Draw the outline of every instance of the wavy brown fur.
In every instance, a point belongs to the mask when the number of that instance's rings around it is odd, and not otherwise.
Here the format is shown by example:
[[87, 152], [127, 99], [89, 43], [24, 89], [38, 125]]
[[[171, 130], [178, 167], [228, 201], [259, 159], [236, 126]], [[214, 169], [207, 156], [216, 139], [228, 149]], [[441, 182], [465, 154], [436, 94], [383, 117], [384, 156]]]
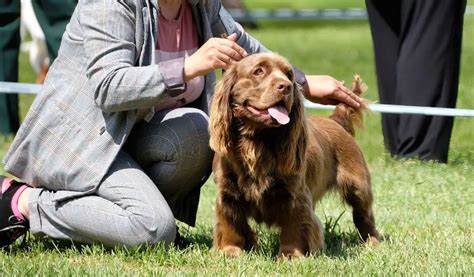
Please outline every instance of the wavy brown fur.
[[[346, 104], [342, 103], [337, 105], [334, 113], [329, 117], [337, 122], [353, 136], [355, 135], [355, 127], [361, 128], [363, 124], [363, 112], [369, 109], [368, 108], [365, 102], [362, 102], [360, 107], [356, 109]], [[359, 75], [355, 75], [352, 83], [351, 90], [359, 96], [367, 90], [367, 86], [361, 79]]]
[[[376, 229], [372, 209], [373, 196], [371, 191], [370, 176], [363, 155], [353, 139], [354, 125], [362, 122], [362, 110], [339, 105], [331, 118], [304, 115], [303, 97], [294, 80], [291, 67], [285, 59], [275, 54], [259, 54], [250, 56], [229, 68], [217, 86], [211, 109], [210, 121], [211, 147], [215, 152], [213, 168], [217, 188], [216, 219], [214, 234], [214, 248], [224, 251], [228, 256], [237, 256], [256, 245], [256, 237], [248, 223], [249, 218], [280, 229], [280, 244], [279, 257], [295, 257], [315, 252], [324, 248], [323, 230], [320, 222], [314, 213], [314, 205], [328, 191], [333, 188], [337, 189], [348, 204], [352, 206], [354, 222], [362, 239], [377, 243], [379, 235]], [[286, 106], [291, 122], [282, 126], [264, 113], [265, 109], [275, 105]], [[356, 92], [363, 91], [361, 79], [356, 76], [353, 87]], [[290, 84], [284, 94], [275, 88], [281, 83]], [[263, 111], [258, 117], [248, 107], [255, 107]]]

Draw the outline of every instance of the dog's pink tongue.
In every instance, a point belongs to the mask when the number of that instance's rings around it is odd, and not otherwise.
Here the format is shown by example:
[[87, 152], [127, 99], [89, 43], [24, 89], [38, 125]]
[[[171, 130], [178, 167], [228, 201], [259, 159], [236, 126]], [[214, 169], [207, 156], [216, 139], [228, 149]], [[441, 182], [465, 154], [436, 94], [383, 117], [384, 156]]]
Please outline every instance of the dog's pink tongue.
[[268, 109], [268, 112], [272, 118], [273, 118], [279, 123], [283, 125], [284, 125], [290, 122], [290, 119], [288, 115], [288, 112], [285, 107], [281, 106], [275, 106]]

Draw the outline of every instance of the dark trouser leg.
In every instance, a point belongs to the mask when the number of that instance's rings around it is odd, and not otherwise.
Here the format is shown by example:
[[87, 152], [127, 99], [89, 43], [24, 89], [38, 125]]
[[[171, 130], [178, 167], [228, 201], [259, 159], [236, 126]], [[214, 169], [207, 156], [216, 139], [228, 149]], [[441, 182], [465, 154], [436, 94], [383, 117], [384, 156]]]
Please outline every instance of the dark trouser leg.
[[211, 173], [212, 153], [209, 146], [208, 117], [203, 111], [192, 108], [178, 108], [176, 109], [157, 112], [149, 123], [144, 122], [136, 124], [127, 140], [126, 147], [127, 151], [133, 156], [156, 185], [167, 201], [176, 219], [194, 226], [199, 201], [200, 189]]
[[[20, 20], [20, 1], [16, 0], [0, 0], [0, 81], [7, 81], [16, 82], [18, 79], [18, 54], [20, 42], [19, 28]], [[16, 133], [19, 127], [18, 102], [18, 95], [14, 94], [6, 94], [0, 93], [0, 133], [7, 135], [7, 134]]]
[[[437, 1], [433, 0], [419, 1], [410, 0], [389, 2], [378, 0], [366, 0], [374, 43], [380, 98], [382, 103], [409, 105], [454, 107], [456, 101], [459, 72], [463, 16], [466, 4], [466, 0], [444, 1]], [[453, 118], [441, 117], [432, 117], [413, 115], [382, 115], [382, 124], [386, 145], [391, 154], [401, 157], [415, 157], [425, 160], [435, 160], [446, 163], [453, 122]]]
[[[402, 26], [404, 30], [397, 70], [397, 96], [396, 103], [403, 105], [414, 105], [444, 107], [455, 107], [458, 86], [463, 17], [466, 4], [465, 0], [427, 0], [423, 1], [405, 1], [402, 7]], [[400, 140], [397, 151], [401, 157], [415, 157], [425, 160], [436, 160], [442, 162], [447, 162], [450, 138], [453, 125], [453, 118], [447, 117], [432, 117], [413, 115], [401, 115], [398, 136]]]
[[[399, 52], [399, 47], [400, 41], [399, 37], [400, 27], [400, 4], [397, 0], [392, 2], [373, 0], [366, 0], [366, 4], [370, 23], [374, 47], [379, 96], [381, 104], [394, 104], [395, 102], [397, 77], [395, 73], [396, 71]], [[394, 114], [382, 114], [382, 125], [385, 147], [392, 154], [396, 154], [398, 143], [398, 115]]]
[[57, 57], [62, 36], [66, 26], [69, 22], [78, 0], [33, 0], [32, 2], [35, 13], [46, 38], [46, 42], [51, 62]]

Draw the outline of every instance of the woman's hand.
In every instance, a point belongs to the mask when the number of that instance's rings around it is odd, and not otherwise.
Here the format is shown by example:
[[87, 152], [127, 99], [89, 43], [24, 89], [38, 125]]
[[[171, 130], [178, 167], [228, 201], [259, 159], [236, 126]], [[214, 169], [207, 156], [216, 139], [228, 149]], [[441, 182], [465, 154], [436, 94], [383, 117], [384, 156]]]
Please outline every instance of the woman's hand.
[[211, 38], [192, 55], [185, 59], [184, 68], [184, 79], [187, 81], [195, 77], [204, 75], [217, 69], [226, 69], [233, 61], [238, 61], [247, 56], [247, 52], [235, 42], [237, 38], [237, 34], [234, 33], [226, 38]]
[[339, 81], [332, 77], [327, 75], [306, 75], [307, 83], [304, 88], [305, 92], [305, 97], [309, 100], [317, 103], [335, 105], [342, 102], [354, 107], [359, 107], [362, 99], [354, 93], [349, 89], [345, 87], [343, 82]]

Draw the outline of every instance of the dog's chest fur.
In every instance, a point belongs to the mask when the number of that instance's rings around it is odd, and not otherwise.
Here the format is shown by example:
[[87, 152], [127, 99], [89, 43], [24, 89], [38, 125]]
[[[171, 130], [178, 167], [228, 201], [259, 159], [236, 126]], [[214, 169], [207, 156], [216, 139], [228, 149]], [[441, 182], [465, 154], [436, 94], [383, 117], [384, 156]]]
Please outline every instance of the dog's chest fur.
[[248, 204], [258, 210], [264, 209], [268, 206], [271, 206], [273, 201], [286, 202], [294, 198], [291, 187], [289, 187], [292, 177], [281, 176], [277, 170], [278, 154], [272, 145], [264, 140], [249, 140], [242, 139], [233, 154], [237, 159], [233, 159], [232, 170], [235, 173], [238, 192], [245, 201]]

